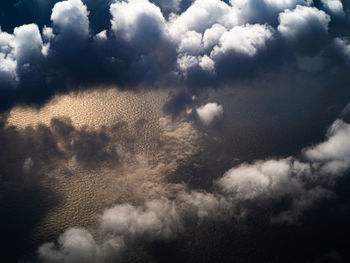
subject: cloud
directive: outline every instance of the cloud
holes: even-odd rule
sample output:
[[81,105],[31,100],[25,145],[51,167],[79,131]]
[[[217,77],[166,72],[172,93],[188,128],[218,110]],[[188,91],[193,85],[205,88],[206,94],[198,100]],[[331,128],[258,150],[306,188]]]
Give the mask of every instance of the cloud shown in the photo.
[[261,195],[265,193],[270,193],[275,190],[280,190],[279,184],[284,184],[289,186],[294,184],[287,183],[291,169],[290,160],[272,160],[264,162],[259,162],[252,165],[243,165],[237,168],[234,168],[226,173],[217,183],[222,187],[224,191],[235,192],[240,197],[247,199],[253,198]]
[[[235,67],[238,61],[243,64],[249,64],[258,52],[264,51],[267,42],[273,38],[273,29],[266,25],[261,25],[257,24],[253,25],[236,26],[228,31],[222,26],[216,23],[214,26],[206,30],[203,35],[194,31],[190,31],[186,32],[178,48],[179,53],[177,62],[178,68],[186,79],[196,68],[208,73],[213,74],[217,73],[220,74],[220,68]],[[218,68],[215,66],[219,64]]]
[[275,215],[271,214],[271,220],[277,222],[293,222],[297,220],[303,210],[311,206],[316,201],[327,196],[327,190],[318,185],[312,188],[308,187],[308,182],[312,176],[311,168],[310,164],[301,162],[292,158],[287,159],[259,161],[252,164],[244,164],[233,168],[224,174],[217,182],[224,192],[232,194],[238,200],[253,200],[257,203],[269,203],[279,199],[281,200],[286,197],[290,198],[290,204],[285,207]]
[[300,6],[299,5],[293,10],[288,9],[283,12],[279,14],[279,20],[278,31],[289,41],[293,43],[298,46],[301,51],[310,52],[313,50],[317,50],[317,45],[323,44],[327,37],[328,29],[328,25],[331,20],[329,14],[328,16],[325,12],[314,7]]
[[55,33],[63,35],[67,34],[71,37],[77,36],[82,37],[87,37],[89,34],[89,22],[88,17],[89,13],[87,9],[86,5],[83,4],[81,0],[69,0],[65,1],[59,2],[54,5],[52,10],[51,19],[53,23]]
[[306,4],[310,4],[311,1],[295,0],[281,0],[283,1],[275,0],[264,0],[265,4],[269,5],[270,6],[274,6],[274,7],[279,9],[280,10],[286,9],[290,9],[294,7],[299,4],[299,5]]
[[322,143],[307,149],[304,151],[307,158],[313,161],[317,166],[320,165],[320,171],[325,174],[338,175],[349,169],[350,165],[350,161],[349,157],[350,153],[350,145],[349,141],[350,131],[350,124],[345,123],[341,120],[336,120],[328,130],[326,140]]
[[[167,95],[163,93],[157,94],[165,98],[160,101],[154,99],[154,94],[150,92],[145,94],[140,98],[140,93],[121,92],[112,89],[104,92],[84,92],[79,95],[58,96],[47,105],[40,109],[24,107],[18,107],[11,112],[7,123],[0,128],[2,150],[0,150],[0,163],[2,178],[0,185],[0,204],[11,203],[14,194],[22,203],[11,206],[11,213],[2,220],[6,222],[18,222],[12,219],[20,213],[28,213],[27,221],[31,221],[41,227],[52,222],[52,217],[60,222],[49,232],[58,234],[62,231],[58,228],[68,218],[70,226],[79,226],[82,218],[94,222],[94,213],[115,205],[115,200],[122,200],[134,206],[129,212],[134,211],[136,218],[155,221],[144,227],[145,222],[133,223],[134,218],[130,217],[127,224],[137,229],[133,238],[126,224],[122,230],[129,239],[149,238],[157,240],[172,234],[178,228],[167,223],[167,216],[171,214],[171,202],[165,198],[164,205],[159,201],[151,203],[144,210],[141,206],[143,200],[157,199],[162,196],[171,197],[183,187],[180,183],[165,181],[166,177],[175,172],[178,166],[197,152],[200,146],[199,133],[191,122],[183,120],[173,121],[162,113],[161,106]],[[23,255],[22,252],[14,253],[6,248],[14,246],[15,239],[29,239],[29,235],[22,228],[15,231],[8,231],[2,235],[1,242],[7,250],[5,257]],[[95,241],[101,250],[98,255],[108,256],[111,249],[111,257],[115,256],[113,244],[120,241],[108,238],[101,248],[98,238]],[[77,194],[73,205],[69,196],[77,190],[93,194],[103,202],[95,200],[91,203],[91,195]],[[45,204],[35,198],[41,191],[45,183],[51,192],[45,193]],[[72,117],[51,118],[59,112]],[[153,233],[159,226],[160,221],[164,226],[157,235]],[[109,117],[91,114],[108,111]],[[50,205],[56,194],[58,197],[53,210]],[[109,111],[111,104],[106,104],[106,98],[115,106],[113,112]],[[29,200],[24,194],[28,191],[34,198]],[[112,230],[106,229],[106,235],[114,235]],[[1,211],[7,211],[6,206],[1,205]],[[22,202],[21,194],[29,201]],[[57,240],[56,249],[61,250]],[[72,205],[77,209],[66,209]],[[61,111],[62,107],[71,111]],[[134,101],[143,101],[136,105]],[[77,116],[74,109],[80,111]],[[39,213],[42,209],[45,217]],[[128,109],[131,102],[134,106]],[[163,206],[164,211],[158,211]],[[37,218],[38,214],[44,218]]]
[[294,10],[286,10],[279,15],[279,23],[278,30],[286,37],[292,39],[296,39],[304,37],[308,34],[312,35],[320,31],[326,32],[328,29],[328,25],[330,21],[330,17],[324,12],[314,7],[297,6]]
[[107,32],[108,31],[104,30],[102,31],[97,34],[96,33],[95,39],[102,41],[108,40],[107,39]]
[[346,63],[350,63],[350,42],[348,38],[335,38],[333,41],[333,43],[335,47],[341,54],[341,55],[346,62]]
[[201,122],[206,125],[209,125],[215,120],[222,118],[224,111],[222,106],[217,104],[218,103],[207,103],[206,105],[200,106],[200,107],[196,109],[196,111]]
[[[7,110],[19,103],[43,105],[54,94],[72,90],[95,89],[111,85],[124,89],[151,89],[174,87],[174,99],[164,108],[167,113],[182,117],[181,112],[190,107],[196,111],[186,117],[198,118],[205,126],[224,117],[223,106],[215,103],[200,106],[200,100],[192,101],[191,96],[205,97],[205,88],[227,88],[232,96],[239,92],[238,86],[253,90],[254,97],[262,94],[270,101],[281,101],[271,106],[268,102],[258,114],[256,126],[263,126],[262,130],[276,129],[266,121],[276,117],[265,117],[278,106],[289,112],[297,111],[306,116],[320,108],[331,109],[342,104],[347,96],[349,61],[350,61],[347,4],[340,1],[266,0],[248,0],[230,1],[206,0],[186,1],[182,0],[154,1],[140,0],[114,1],[66,0],[41,4],[46,13],[36,20],[29,15],[23,15],[0,33],[0,109]],[[43,175],[54,179],[53,169],[63,169],[65,176],[71,168],[65,166],[58,168],[57,162],[94,170],[97,165],[106,165],[107,170],[119,165],[135,170],[117,179],[118,184],[128,177],[127,186],[120,184],[120,192],[132,190],[138,196],[156,198],[146,203],[121,204],[108,209],[101,215],[102,243],[85,229],[71,229],[55,244],[44,245],[40,253],[45,261],[80,261],[79,254],[88,250],[85,261],[103,262],[129,248],[139,240],[145,239],[150,243],[159,239],[168,239],[185,227],[189,215],[199,221],[212,220],[213,215],[255,215],[259,209],[267,209],[268,218],[275,222],[296,222],[301,215],[316,202],[331,195],[333,184],[349,169],[348,124],[338,119],[330,128],[324,142],[304,149],[298,157],[272,158],[241,164],[230,169],[206,191],[185,190],[177,193],[180,187],[170,190],[161,184],[165,174],[174,174],[179,162],[187,159],[198,152],[198,133],[189,121],[174,126],[168,118],[160,118],[159,124],[164,130],[158,140],[164,162],[151,167],[147,158],[132,155],[135,137],[119,135],[129,143],[122,144],[116,137],[111,136],[111,129],[94,131],[75,128],[64,121],[54,119],[50,125],[22,131],[2,130],[4,150],[0,159],[6,183],[0,185],[11,190],[12,184],[20,185],[27,177]],[[140,137],[147,122],[141,119],[134,128]],[[158,199],[161,194],[170,191],[177,192],[172,199]],[[327,100],[312,100],[307,98],[323,97],[330,94]],[[246,110],[250,102],[241,102]],[[230,109],[223,103],[226,115]],[[24,1],[16,3],[22,9]],[[279,92],[271,92],[269,85]],[[244,127],[246,118],[239,123]],[[9,179],[9,174],[16,175]]]
[[150,241],[160,239],[167,239],[172,237],[181,227],[181,221],[173,202],[166,199],[158,199],[146,203],[144,208],[137,207],[127,204],[118,205],[106,210],[102,215],[100,219],[100,230],[103,234],[102,239],[102,244],[97,244],[92,235],[87,230],[79,228],[71,228],[64,232],[59,238],[57,244],[50,242],[41,245],[38,250],[39,258],[44,262],[52,263],[59,262],[67,262],[72,263],[84,261],[85,262],[103,262],[120,257],[125,249],[126,244],[131,245],[138,238],[146,238]]
[[344,9],[343,11],[343,6],[341,0],[321,0],[321,2],[326,11],[327,11],[331,14],[337,16],[345,16]]
[[98,254],[99,248],[92,236],[87,230],[78,228],[71,228],[61,235],[58,241],[58,247],[55,247],[55,243],[47,243],[39,248],[39,253],[42,259],[46,262],[54,263],[59,262],[65,262],[70,263],[81,262],[81,261],[90,263],[97,262],[98,258]]
[[144,236],[151,238],[169,238],[176,232],[181,224],[180,219],[173,202],[166,199],[159,199],[146,202],[144,209],[135,207],[127,204],[118,205],[110,209],[107,209],[103,214],[101,218],[101,224],[104,232],[119,236],[123,236],[130,238]]
[[152,2],[154,3],[161,8],[163,14],[177,13],[178,12],[181,10],[181,6],[182,2],[185,2],[182,0],[154,0],[150,2]]
[[181,36],[187,32],[191,31],[195,31],[202,34],[209,28],[216,24],[220,24],[226,27],[230,28],[238,24],[236,10],[229,5],[222,1],[218,0],[197,0],[185,11],[181,14],[177,16],[171,17],[170,22],[170,26],[169,31],[173,38],[178,41],[181,41]]
[[[255,25],[245,24],[240,19],[240,10],[221,1],[212,0],[204,1],[195,1],[193,5],[182,14],[173,18],[170,22],[170,34],[174,40],[179,43],[177,50],[178,54],[177,65],[180,75],[189,80],[193,84],[197,82],[201,83],[201,79],[212,79],[217,72],[221,76],[221,69],[231,67],[233,71],[238,59],[240,64],[249,64],[251,60],[259,51],[263,51],[268,40],[273,38],[273,28],[267,25],[253,24]],[[183,36],[178,41],[177,36]],[[215,64],[219,64],[218,69]],[[209,73],[209,77],[205,75]]]
[[[296,224],[303,213],[321,200],[332,197],[335,174],[339,177],[343,176],[349,169],[347,142],[350,131],[349,124],[337,119],[329,129],[325,141],[313,146],[303,149],[299,158],[291,156],[287,158],[277,159],[257,160],[251,163],[243,163],[230,169],[214,182],[212,191],[181,190],[171,199],[161,197],[149,200],[138,206],[132,205],[127,203],[119,204],[105,210],[99,218],[98,232],[103,241],[99,245],[86,230],[78,229],[70,229],[61,235],[57,243],[45,243],[38,250],[41,259],[45,262],[50,262],[67,257],[68,262],[75,262],[80,259],[79,255],[88,248],[85,261],[89,262],[90,258],[99,262],[108,262],[107,259],[123,257],[124,253],[135,246],[147,246],[153,242],[172,239],[184,231],[194,222],[198,225],[235,218],[241,220],[266,212],[270,223],[279,224]],[[343,162],[340,168],[333,163]]]
[[[146,0],[130,0],[126,2],[122,1],[118,1],[111,5],[110,9],[111,15],[112,13],[111,27],[114,32],[127,41],[134,42],[139,45],[139,41],[154,41],[149,45],[154,45],[164,33],[165,20],[161,12],[160,8]],[[142,44],[150,44],[146,42]]]
[[37,64],[41,62],[40,60],[42,56],[43,42],[37,25],[33,24],[19,26],[15,28],[12,35],[4,32],[0,32],[0,43],[1,47],[0,52],[1,63],[0,66],[0,71],[5,80],[2,82],[3,88],[9,88],[18,81],[25,77],[25,73],[29,71],[36,75],[36,72],[32,70]]
[[18,67],[22,67],[26,64],[30,64],[32,63],[36,64],[37,62],[36,60],[42,56],[42,48],[43,44],[40,32],[39,31],[38,26],[34,24],[26,25],[19,27],[14,29],[14,39],[13,48],[14,56],[16,59]]
[[212,194],[192,191],[191,193],[184,192],[180,192],[175,200],[169,200],[165,198],[155,199],[147,202],[142,206],[137,207],[129,204],[121,204],[105,210],[99,218],[99,225],[97,231],[101,232],[99,245],[86,229],[76,228],[71,228],[65,231],[58,239],[57,243],[49,242],[42,244],[38,250],[39,257],[44,263],[69,262],[73,263],[82,261],[87,262],[108,262],[112,259],[121,258],[127,249],[133,248],[135,244],[150,244],[155,241],[164,241],[174,239],[176,235],[184,231],[184,221],[189,215],[204,220],[211,217],[229,206],[224,198],[220,198]]
[[[338,6],[339,1],[325,1],[317,5],[310,1],[299,0],[281,1],[268,0],[264,1],[248,0],[234,1],[207,0],[185,1],[158,1],[138,0],[107,2],[97,4],[90,1],[68,0],[52,3],[51,17],[51,24],[40,22],[41,34],[38,26],[34,24],[19,26],[12,34],[1,32],[0,71],[3,95],[1,105],[4,110],[17,103],[42,103],[57,92],[113,84],[123,88],[134,89],[140,86],[185,86],[190,95],[209,87],[223,87],[254,76],[283,67],[310,73],[324,71],[335,72],[327,76],[334,81],[344,69],[330,71],[341,63],[340,51],[335,48],[340,45],[345,53],[347,35],[343,29],[347,27],[346,19],[330,20]],[[317,67],[312,61],[324,61],[324,67]],[[24,42],[25,32],[31,37],[31,41]],[[41,92],[33,92],[34,87]]]
[[223,196],[221,196],[215,193],[214,194],[210,193],[194,191],[188,192],[180,192],[177,197],[178,206],[182,211],[185,215],[190,213],[201,220],[209,218],[214,214],[219,217],[223,216],[221,212],[229,209],[230,205],[229,201]]
[[297,5],[304,6],[309,6],[313,4],[313,1],[309,0],[264,0],[260,1],[254,0],[241,0],[239,1],[231,1],[231,4],[239,10],[240,16],[242,20],[251,23],[259,23],[261,24],[266,22],[272,25],[276,24],[279,13],[285,10],[290,10],[294,9]]
[[272,29],[265,25],[257,25],[251,25],[235,27],[229,31],[225,33],[220,37],[218,45],[214,47],[211,55],[214,59],[219,56],[225,56],[231,52],[235,52],[239,54],[246,55],[252,58],[259,50],[264,48],[267,40],[272,38],[273,33]]
[[11,86],[15,84],[17,74],[16,72],[17,62],[14,56],[13,52],[14,36],[5,32],[0,32],[0,45],[1,49],[0,56],[0,75],[2,82],[1,86],[2,88]]

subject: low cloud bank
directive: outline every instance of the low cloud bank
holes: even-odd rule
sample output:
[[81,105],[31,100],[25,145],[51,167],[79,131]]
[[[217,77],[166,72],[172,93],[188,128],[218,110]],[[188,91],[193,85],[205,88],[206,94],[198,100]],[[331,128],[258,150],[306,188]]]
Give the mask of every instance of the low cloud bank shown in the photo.
[[[117,1],[101,4],[101,11],[91,1],[67,0],[54,3],[50,17],[51,23],[44,26],[33,23],[14,27],[13,32],[0,31],[0,77],[1,109],[7,109],[18,103],[43,103],[55,93],[95,85],[115,84],[123,88],[135,88],[141,86],[186,86],[191,94],[206,87],[233,85],[235,81],[254,78],[261,73],[278,70],[285,67],[297,73],[320,73],[331,82],[343,77],[343,73],[349,70],[348,34],[344,33],[349,24],[349,16],[346,9],[340,1],[324,1],[318,2],[298,0],[288,1],[256,1],[252,0],[238,1],[205,0],[187,1],[157,1],[139,0]],[[105,26],[96,34],[93,29],[96,24]],[[106,25],[106,16],[111,21]],[[284,83],[275,83],[280,86]]]

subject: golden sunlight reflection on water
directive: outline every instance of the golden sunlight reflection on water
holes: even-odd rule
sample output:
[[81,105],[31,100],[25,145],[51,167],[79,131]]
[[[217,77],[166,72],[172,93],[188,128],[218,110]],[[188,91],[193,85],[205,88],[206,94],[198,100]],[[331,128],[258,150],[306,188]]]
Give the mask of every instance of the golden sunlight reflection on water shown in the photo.
[[[39,110],[28,107],[19,106],[12,109],[8,118],[8,126],[14,125],[18,130],[24,129],[29,126],[36,127],[39,123],[49,126],[52,118],[69,118],[76,129],[86,128],[92,130],[100,130],[104,125],[107,129],[122,121],[127,124],[123,132],[134,138],[133,142],[134,152],[127,152],[128,142],[122,141],[119,154],[122,160],[116,167],[110,167],[101,165],[94,168],[88,168],[78,164],[74,158],[58,160],[54,168],[43,167],[42,172],[48,175],[40,183],[62,197],[61,201],[55,206],[47,211],[45,215],[37,225],[33,235],[33,240],[40,240],[52,238],[71,226],[89,227],[96,222],[96,215],[113,204],[125,202],[140,203],[144,200],[161,196],[170,196],[183,187],[180,185],[172,184],[165,181],[166,176],[174,172],[180,160],[184,159],[198,151],[198,132],[190,122],[185,121],[175,124],[169,117],[163,116],[162,108],[168,97],[168,91],[141,91],[137,92],[123,91],[112,88],[96,91],[89,91],[73,94],[57,96]],[[117,135],[111,130],[107,134],[112,137]]]

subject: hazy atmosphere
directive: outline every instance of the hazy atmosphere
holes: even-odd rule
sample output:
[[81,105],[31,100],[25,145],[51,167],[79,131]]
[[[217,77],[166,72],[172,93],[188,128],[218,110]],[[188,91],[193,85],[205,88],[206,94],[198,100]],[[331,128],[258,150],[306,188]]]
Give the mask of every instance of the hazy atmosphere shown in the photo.
[[350,262],[350,30],[350,0],[12,0],[0,1],[0,225],[0,261],[6,263],[112,263],[135,262],[163,263],[178,262],[297,263]]

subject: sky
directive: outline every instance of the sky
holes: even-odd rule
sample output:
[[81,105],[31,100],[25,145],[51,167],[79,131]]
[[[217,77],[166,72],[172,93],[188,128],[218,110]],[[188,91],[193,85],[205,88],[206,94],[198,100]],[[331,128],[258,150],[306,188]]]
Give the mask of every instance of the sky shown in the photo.
[[67,0],[9,0],[0,2],[0,221],[3,228],[0,244],[5,262],[75,263],[144,262],[348,262],[350,257],[348,244],[350,211],[348,187],[350,183],[350,80],[350,2],[345,0]]

